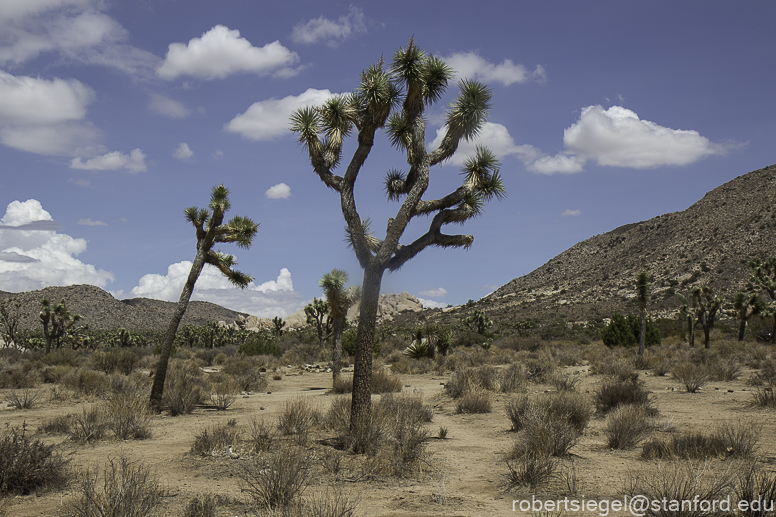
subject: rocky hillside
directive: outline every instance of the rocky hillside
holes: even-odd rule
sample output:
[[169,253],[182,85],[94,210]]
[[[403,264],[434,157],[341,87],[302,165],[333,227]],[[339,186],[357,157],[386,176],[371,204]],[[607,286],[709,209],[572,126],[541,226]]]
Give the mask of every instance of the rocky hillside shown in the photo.
[[635,311],[635,277],[642,269],[653,275],[651,313],[655,317],[672,316],[679,304],[677,293],[687,293],[694,286],[708,284],[730,301],[735,292],[742,289],[749,277],[748,261],[755,257],[766,257],[776,254],[776,165],[745,174],[709,192],[700,200],[684,211],[662,215],[647,221],[626,225],[578,243],[527,275],[515,279],[479,301],[472,307],[461,307],[446,311],[436,311],[432,319],[455,322],[475,308],[487,311],[492,318],[507,322],[531,318],[541,320],[562,318],[566,321],[583,321],[591,317],[610,316],[613,311]]
[[[69,312],[80,314],[85,322],[94,330],[104,330],[122,327],[132,330],[166,330],[175,307],[175,303],[143,298],[119,300],[98,287],[89,285],[75,285],[64,287],[48,287],[41,290],[19,293],[9,293],[0,291],[0,300],[22,303],[22,312],[27,313],[23,321],[23,328],[39,330],[38,314],[41,308],[40,301],[45,298],[54,303],[65,298]],[[233,321],[242,314],[208,302],[192,301],[188,306],[182,325],[190,324],[203,325],[210,321]]]

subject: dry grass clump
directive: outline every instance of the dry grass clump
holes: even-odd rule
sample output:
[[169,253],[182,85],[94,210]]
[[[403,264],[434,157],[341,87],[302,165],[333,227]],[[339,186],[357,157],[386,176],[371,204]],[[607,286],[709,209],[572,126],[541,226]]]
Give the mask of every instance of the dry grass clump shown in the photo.
[[139,358],[135,350],[128,348],[113,348],[106,351],[100,351],[96,352],[91,356],[90,361],[92,367],[107,374],[118,373],[125,375],[130,375],[138,363]]
[[570,392],[560,392],[545,395],[532,399],[525,395],[519,395],[507,401],[505,408],[512,425],[511,431],[521,431],[532,413],[546,414],[566,421],[578,434],[582,434],[592,415],[592,408],[590,402],[586,396],[578,393]]
[[236,394],[239,390],[234,381],[229,379],[221,382],[214,383],[211,388],[211,392],[209,396],[210,403],[217,411],[225,411],[233,404],[237,397]]
[[736,480],[736,487],[735,491],[737,500],[750,502],[757,501],[761,501],[759,508],[754,508],[752,505],[740,513],[746,517],[765,517],[773,515],[773,509],[776,499],[776,473],[770,473],[762,471],[758,466],[756,462],[749,462],[740,470]]
[[305,450],[285,442],[281,443],[272,453],[256,456],[251,462],[244,464],[240,475],[243,482],[243,490],[252,500],[254,506],[258,509],[271,510],[281,510],[292,506],[306,489],[308,479],[310,475],[309,461]]
[[76,394],[88,397],[98,396],[102,395],[108,391],[110,387],[110,383],[108,377],[105,373],[85,368],[79,368],[64,376],[61,380],[61,384]]
[[596,408],[599,413],[604,414],[621,405],[638,405],[647,408],[656,413],[652,407],[648,392],[644,388],[641,382],[631,380],[623,381],[614,380],[605,382],[596,390],[595,395]]
[[650,504],[643,514],[647,517],[698,517],[717,514],[704,505],[679,504],[678,508],[662,502],[676,502],[690,501],[710,502],[723,500],[731,492],[733,477],[731,472],[711,472],[706,464],[695,464],[688,462],[671,462],[658,464],[654,469],[642,469],[628,476],[624,493],[632,497],[639,496],[645,497],[647,501],[662,503],[657,505]]
[[684,386],[688,393],[696,393],[704,386],[709,377],[709,375],[705,368],[689,362],[685,362],[673,368],[671,372],[674,379]]
[[263,420],[252,419],[248,426],[249,442],[253,450],[259,452],[266,452],[272,449],[276,438],[276,431],[275,427],[267,423]]
[[[378,394],[400,392],[403,387],[403,381],[401,377],[392,374],[382,369],[376,369],[372,371],[371,380],[371,394]],[[337,394],[343,394],[352,393],[353,385],[353,380],[352,376],[341,376],[334,381],[332,391]]]
[[232,446],[237,445],[240,439],[240,432],[237,426],[236,420],[230,420],[223,424],[214,424],[196,435],[190,451],[201,456],[215,456],[219,455]]
[[559,391],[575,391],[581,382],[581,378],[577,375],[571,375],[557,372],[549,376],[548,382]]
[[613,380],[620,382],[630,381],[635,382],[638,378],[639,373],[635,370],[633,359],[619,358],[613,360],[610,358],[603,358],[595,361],[591,365],[591,373],[601,375]]
[[287,436],[292,435],[296,435],[302,438],[306,437],[312,429],[321,418],[317,410],[313,408],[305,398],[301,397],[286,402],[283,410],[278,418],[278,428],[282,435]]
[[607,439],[607,446],[612,449],[628,449],[633,447],[646,438],[655,428],[653,418],[648,410],[642,405],[622,405],[609,412],[607,418],[604,429],[604,433]]
[[39,392],[35,390],[27,388],[24,389],[12,390],[7,395],[10,403],[14,408],[24,410],[33,408],[40,396]]
[[578,439],[580,435],[565,416],[556,414],[533,405],[525,414],[521,433],[511,453],[511,459],[523,457],[523,451],[528,451],[537,456],[565,456]]
[[700,432],[687,432],[674,435],[667,440],[654,438],[642,445],[641,459],[686,459],[693,460],[720,457],[749,458],[754,454],[759,439],[760,427],[756,422],[748,421],[746,422],[726,422],[717,427],[715,431],[708,435]]
[[498,391],[505,393],[512,393],[522,391],[524,390],[528,379],[528,372],[524,365],[517,363],[513,363],[500,371],[498,377]]
[[106,426],[120,440],[137,439],[146,439],[151,437],[150,425],[152,414],[149,405],[148,399],[142,391],[128,390],[111,394],[103,404]]
[[81,480],[76,499],[68,502],[64,511],[67,517],[101,517],[110,516],[133,517],[145,517],[152,514],[153,510],[160,505],[165,492],[159,482],[142,463],[130,460],[125,454],[117,458],[110,458],[101,476],[98,467],[93,472],[87,471]]
[[776,395],[772,386],[758,386],[752,393],[752,399],[750,403],[751,406],[762,407],[773,409],[776,408]]
[[67,481],[68,473],[67,468],[68,460],[59,455],[54,449],[54,445],[48,445],[39,440],[30,440],[26,432],[26,426],[18,427],[12,427],[7,424],[0,434],[0,494],[18,494],[25,495],[38,490],[63,486]]
[[230,357],[226,359],[222,366],[221,373],[231,376],[235,383],[238,391],[262,391],[266,390],[268,383],[266,376],[261,375],[261,370],[266,368],[268,364],[267,359],[263,356],[253,356],[249,357]]
[[177,360],[172,360],[166,374],[164,391],[162,399],[163,406],[167,409],[171,416],[177,416],[191,413],[202,400],[207,389],[207,385],[202,376],[202,372],[193,364]]
[[466,391],[458,400],[456,407],[456,413],[477,414],[487,413],[491,412],[492,407],[491,396],[490,392],[482,390],[475,390],[471,391]]
[[218,503],[219,497],[208,493],[203,495],[198,495],[191,499],[184,511],[183,517],[216,517],[217,515]]
[[477,367],[470,367],[456,370],[449,381],[445,384],[445,389],[448,395],[455,399],[462,397],[465,393],[476,390],[481,390],[494,391],[497,385],[497,377],[495,367],[488,365]]
[[525,486],[534,492],[540,487],[548,484],[555,474],[558,463],[556,459],[547,455],[539,455],[527,453],[512,461],[506,461],[507,471],[505,475],[506,487],[509,490]]
[[35,388],[40,382],[40,375],[32,362],[26,361],[11,367],[0,371],[0,389],[14,389]]
[[65,415],[57,415],[43,422],[41,426],[38,428],[38,432],[50,434],[70,434],[73,417],[73,414],[67,414]]
[[505,403],[505,409],[508,417],[512,425],[511,430],[514,431],[519,431],[523,428],[527,412],[532,406],[530,399],[527,395],[522,394],[511,398]]
[[82,444],[100,440],[103,436],[107,427],[106,420],[106,416],[102,407],[98,406],[93,406],[88,409],[84,406],[81,413],[72,415],[70,431],[70,439]]

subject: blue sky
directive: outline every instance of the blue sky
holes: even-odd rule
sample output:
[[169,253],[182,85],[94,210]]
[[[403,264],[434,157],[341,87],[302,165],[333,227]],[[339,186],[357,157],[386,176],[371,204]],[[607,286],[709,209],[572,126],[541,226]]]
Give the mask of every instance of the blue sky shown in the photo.
[[[383,292],[407,291],[433,305],[455,305],[481,297],[514,278],[528,273],[575,243],[618,226],[685,209],[709,191],[740,174],[776,163],[775,40],[772,33],[775,2],[658,1],[446,2],[263,2],[243,0],[3,0],[0,4],[0,290],[17,291],[80,283],[96,284],[119,297],[143,296],[176,301],[196,245],[193,228],[182,217],[184,207],[207,205],[210,188],[223,182],[231,191],[232,215],[245,215],[262,224],[250,251],[224,247],[256,281],[245,291],[234,290],[214,271],[204,271],[194,297],[265,317],[290,315],[320,293],[317,279],[334,267],[347,270],[354,285],[363,274],[344,240],[338,196],[319,181],[287,126],[291,110],[355,88],[361,70],[404,45],[413,34],[418,45],[448,62],[460,76],[487,82],[493,89],[492,111],[479,139],[500,156],[508,199],[487,205],[485,214],[462,227],[476,238],[469,251],[429,249],[383,280]],[[383,174],[405,162],[380,136],[356,189],[360,212],[378,233],[398,206],[383,197]],[[429,196],[443,195],[457,187],[459,164],[474,144],[464,146],[450,162],[432,171]],[[431,147],[457,89],[452,84],[444,100],[428,112],[427,143]],[[408,229],[406,241],[424,231],[422,220]]]

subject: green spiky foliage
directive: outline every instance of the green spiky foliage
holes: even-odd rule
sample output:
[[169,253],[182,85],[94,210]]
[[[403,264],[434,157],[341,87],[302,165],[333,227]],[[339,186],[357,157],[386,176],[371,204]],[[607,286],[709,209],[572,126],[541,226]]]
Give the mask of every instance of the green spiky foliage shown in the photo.
[[281,318],[276,316],[271,320],[273,327],[272,332],[275,338],[279,338],[283,334],[283,329],[286,325],[286,322]]
[[645,271],[641,271],[637,276],[636,283],[637,298],[639,306],[639,310],[640,326],[638,342],[639,344],[638,355],[643,355],[646,347],[646,323],[647,317],[646,312],[646,308],[649,297],[649,290],[651,278],[649,274]]
[[[462,140],[470,140],[477,136],[484,124],[490,107],[491,89],[477,81],[463,80],[458,83],[458,96],[447,109],[446,122],[440,145],[433,150],[426,147],[426,110],[439,102],[453,77],[453,70],[440,59],[426,53],[411,39],[407,45],[395,52],[390,66],[382,60],[362,71],[360,83],[352,93],[338,96],[319,106],[300,109],[291,116],[291,128],[307,151],[312,168],[324,184],[339,194],[341,208],[346,225],[347,239],[364,271],[363,292],[357,338],[350,426],[354,431],[367,425],[371,402],[372,349],[381,281],[385,271],[395,271],[430,245],[445,248],[469,248],[474,236],[443,233],[443,228],[452,223],[462,223],[481,214],[486,201],[505,197],[505,189],[499,173],[499,162],[489,150],[480,146],[465,164],[460,187],[442,198],[425,199],[432,168],[453,156]],[[356,207],[355,185],[372,148],[378,130],[385,131],[391,145],[404,155],[407,170],[388,170],[384,185],[388,199],[400,203],[395,217],[388,219],[382,239],[371,233]],[[421,217],[429,217],[428,230],[410,243],[401,245],[400,241],[411,220]],[[348,162],[342,157],[343,140],[352,134],[355,139],[355,149]],[[353,448],[358,452],[365,450],[368,445],[357,440]]]
[[233,243],[244,250],[249,248],[258,229],[258,224],[246,217],[236,216],[225,223],[224,218],[226,213],[231,207],[228,197],[229,190],[222,184],[211,189],[210,203],[207,208],[188,207],[184,211],[184,216],[195,228],[197,241],[195,258],[183,289],[160,350],[160,355],[150,397],[151,406],[157,411],[161,411],[165,379],[170,355],[179,325],[184,315],[196,282],[206,263],[215,267],[235,285],[243,289],[254,279],[248,275],[235,269],[236,262],[233,256],[212,249],[218,244]]
[[21,309],[21,304],[12,300],[7,301],[0,301],[0,337],[6,347],[21,348],[20,335],[20,324],[22,319],[25,315]]
[[45,354],[49,353],[53,344],[56,348],[60,348],[62,344],[68,337],[78,333],[83,327],[74,327],[81,320],[81,316],[70,312],[67,308],[64,298],[58,303],[53,306],[48,299],[44,298],[41,302],[42,309],[39,314],[39,318],[43,327],[43,331],[45,339]]
[[759,259],[753,259],[749,264],[751,271],[750,281],[753,290],[763,290],[771,300],[763,306],[761,310],[761,315],[773,318],[773,324],[770,337],[772,342],[776,342],[776,255],[764,261]]
[[359,287],[344,288],[349,278],[344,270],[333,269],[332,271],[322,276],[319,283],[324,293],[329,308],[332,325],[330,336],[333,342],[333,352],[332,363],[333,381],[335,384],[341,373],[342,341],[348,309],[361,297],[361,292]]
[[418,359],[424,357],[434,358],[438,352],[445,356],[451,345],[452,341],[452,333],[447,329],[440,325],[431,323],[425,323],[414,328],[411,334],[412,342],[402,353],[411,358]]
[[760,297],[759,293],[753,293],[737,292],[734,296],[733,310],[729,312],[730,316],[735,317],[738,321],[738,341],[743,341],[745,336],[746,327],[749,319],[757,315],[761,314],[767,310],[767,303]]
[[331,330],[331,318],[328,317],[329,313],[329,304],[325,300],[314,298],[312,303],[308,304],[304,309],[307,324],[313,326],[316,330],[319,341],[319,345],[322,346],[327,335]]
[[704,330],[704,347],[708,349],[710,346],[710,332],[721,313],[721,309],[723,302],[722,298],[714,294],[714,289],[707,285],[696,287],[691,290],[691,294],[694,310],[695,322]]
[[484,335],[487,330],[494,324],[493,320],[488,317],[482,310],[475,310],[473,314],[461,320],[463,324],[479,334]]

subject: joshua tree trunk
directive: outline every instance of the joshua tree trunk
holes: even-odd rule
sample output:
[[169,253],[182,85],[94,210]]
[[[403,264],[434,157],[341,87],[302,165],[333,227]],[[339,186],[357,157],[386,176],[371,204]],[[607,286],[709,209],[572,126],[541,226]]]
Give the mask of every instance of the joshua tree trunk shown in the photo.
[[643,355],[645,350],[646,323],[646,308],[642,305],[640,312],[640,323],[639,342],[639,346],[638,355]]
[[746,319],[741,318],[739,324],[738,341],[741,342],[744,340],[747,321]]
[[688,331],[688,343],[691,348],[694,348],[694,323],[693,319],[691,315],[687,315]]
[[709,327],[704,326],[704,347],[707,349],[711,348],[710,347],[710,332],[711,328]]
[[342,345],[342,339],[344,327],[344,318],[336,317],[333,323],[333,331],[334,347],[332,360],[333,382],[337,382],[340,377],[341,369]]
[[369,444],[363,442],[365,427],[371,424],[371,381],[375,324],[377,316],[379,297],[384,269],[370,265],[365,269],[357,335],[351,410],[351,434],[355,439],[353,446],[355,453],[362,453]]
[[175,312],[166,332],[164,341],[162,346],[150,397],[150,402],[153,409],[160,413],[162,409],[162,398],[170,354],[177,330],[186,310],[196,282],[205,264],[205,253],[200,248],[196,256],[188,277],[180,296]]

